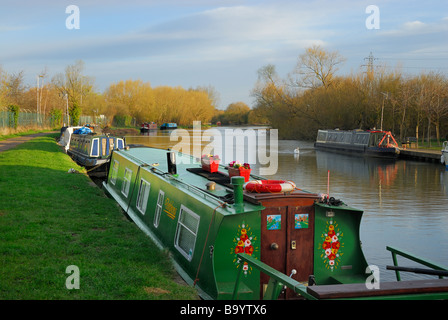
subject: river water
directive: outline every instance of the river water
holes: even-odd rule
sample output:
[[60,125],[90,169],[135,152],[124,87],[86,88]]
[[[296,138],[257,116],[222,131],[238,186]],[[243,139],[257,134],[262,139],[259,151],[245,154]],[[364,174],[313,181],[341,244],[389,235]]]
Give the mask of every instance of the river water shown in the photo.
[[[436,263],[448,266],[448,172],[442,164],[407,160],[387,160],[345,155],[315,150],[312,142],[294,140],[275,140],[274,134],[261,128],[244,128],[218,127],[215,132],[221,141],[220,158],[226,160],[226,153],[231,159],[246,162],[251,159],[252,173],[258,174],[267,168],[271,171],[277,167],[273,175],[263,175],[270,179],[285,179],[294,181],[298,188],[318,193],[327,193],[351,206],[364,211],[360,231],[363,251],[368,263],[378,266],[380,270],[380,281],[395,281],[395,271],[386,270],[386,265],[392,265],[391,253],[386,250],[386,246],[396,247]],[[172,131],[155,131],[143,135],[126,137],[127,144],[136,144],[165,149],[179,146],[180,138],[173,138]],[[204,141],[205,130],[197,131],[183,131],[185,142],[199,142],[202,149],[210,144],[209,140]],[[411,273],[401,272],[403,280],[430,277]],[[398,258],[399,265],[425,268],[406,259]],[[237,143],[237,138],[229,138],[229,131],[235,136],[246,137],[241,145]],[[247,138],[249,131],[257,136],[255,141]],[[264,159],[265,166],[259,164],[259,159]],[[266,165],[266,155],[270,161]],[[299,154],[293,151],[299,148]],[[254,150],[257,155],[254,162]],[[277,160],[277,166],[272,165]],[[192,147],[189,152],[194,152]],[[245,154],[239,153],[243,150]]]

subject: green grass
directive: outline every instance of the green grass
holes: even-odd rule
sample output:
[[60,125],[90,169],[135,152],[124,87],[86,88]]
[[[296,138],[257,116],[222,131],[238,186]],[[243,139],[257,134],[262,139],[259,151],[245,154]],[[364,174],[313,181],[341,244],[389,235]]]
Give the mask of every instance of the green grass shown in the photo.
[[424,149],[432,150],[436,150],[440,151],[442,147],[442,145],[445,140],[443,138],[439,140],[439,143],[436,139],[432,139],[431,142],[432,143],[428,143],[426,139],[423,143],[421,140],[419,140],[418,145],[419,148]]
[[[0,299],[165,299],[188,300],[197,298],[197,290],[179,282],[167,253],[159,250],[133,223],[126,219],[114,200],[105,196],[102,190],[95,186],[85,174],[83,169],[75,164],[56,144],[53,135],[34,139],[15,148],[0,153]],[[71,265],[78,266],[80,274],[80,289],[67,289],[66,282],[71,273],[66,273],[66,268]],[[80,174],[67,173],[70,168],[75,168]]]

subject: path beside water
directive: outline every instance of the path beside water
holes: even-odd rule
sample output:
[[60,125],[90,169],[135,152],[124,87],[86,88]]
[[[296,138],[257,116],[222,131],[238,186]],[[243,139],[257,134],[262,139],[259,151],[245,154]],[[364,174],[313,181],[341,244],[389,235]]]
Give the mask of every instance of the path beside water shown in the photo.
[[20,136],[0,141],[0,152],[8,150],[13,148],[21,144],[37,137],[44,136],[57,132],[55,131],[51,132],[43,132],[24,136]]

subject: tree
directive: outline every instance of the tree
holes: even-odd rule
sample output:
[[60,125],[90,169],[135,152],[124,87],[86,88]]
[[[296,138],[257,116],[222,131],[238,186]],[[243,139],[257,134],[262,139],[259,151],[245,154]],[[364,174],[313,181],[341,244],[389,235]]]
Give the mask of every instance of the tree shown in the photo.
[[58,109],[52,109],[49,114],[50,114],[50,123],[52,127],[62,126],[63,113],[62,110]]
[[15,105],[9,105],[8,108],[8,110],[11,114],[11,116],[9,120],[10,124],[10,126],[14,128],[15,129],[17,129],[18,125],[18,121],[20,109],[19,106]]
[[[83,104],[83,98],[89,94],[93,89],[93,79],[83,75],[84,67],[84,63],[82,60],[78,60],[72,65],[68,65],[65,70],[65,73],[59,73],[52,78],[52,83],[62,98],[63,97],[67,97],[70,106],[69,108],[69,112],[75,114],[82,112]],[[72,124],[77,126],[77,123],[71,117]]]
[[145,83],[140,80],[126,80],[110,85],[106,90],[104,95],[108,106],[116,109],[115,115],[123,116],[128,115],[134,119],[134,124],[152,120],[156,112],[155,108],[154,95],[153,91],[149,83]]
[[219,92],[212,86],[210,85],[208,86],[199,86],[195,89],[196,91],[205,92],[208,96],[211,102],[211,104],[214,108],[218,108],[218,106],[220,103],[220,96]]
[[6,105],[6,97],[7,91],[6,82],[7,76],[6,72],[4,72],[0,64],[0,107],[2,107],[5,103]]
[[234,124],[247,124],[248,122],[248,117],[251,110],[244,102],[235,102],[237,103],[233,103],[229,104],[225,111],[223,117],[224,115],[225,122],[223,123]]
[[314,45],[311,47],[306,49],[304,54],[300,55],[296,66],[291,76],[291,81],[294,86],[301,88],[316,88],[320,86],[329,87],[332,83],[339,65],[346,60],[336,51],[330,52],[325,51],[320,45]]
[[399,139],[403,142],[407,134],[407,130],[409,126],[409,120],[408,113],[411,109],[416,96],[417,91],[416,87],[417,83],[415,77],[409,78],[403,81],[400,86],[398,95],[397,100],[398,100],[399,112],[401,114],[400,118],[399,127]]

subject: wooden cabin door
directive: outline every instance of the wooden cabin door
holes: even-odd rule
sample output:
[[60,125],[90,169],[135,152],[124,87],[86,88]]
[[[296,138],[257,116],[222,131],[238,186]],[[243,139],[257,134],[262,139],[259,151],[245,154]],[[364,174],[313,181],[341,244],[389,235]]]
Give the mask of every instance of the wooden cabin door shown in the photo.
[[[261,261],[281,272],[287,275],[291,275],[293,268],[297,273],[291,277],[298,281],[308,281],[309,275],[313,274],[314,216],[314,205],[307,205],[305,206],[278,206],[269,207],[262,211],[261,232]],[[261,274],[261,289],[263,293],[269,280],[268,276]],[[295,296],[288,288],[285,298],[289,298]]]

